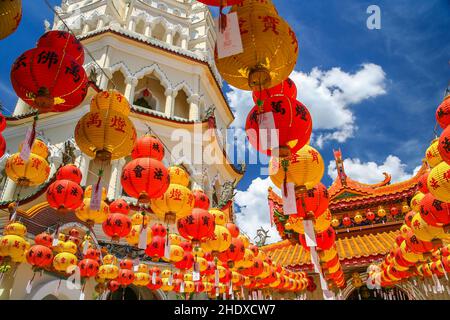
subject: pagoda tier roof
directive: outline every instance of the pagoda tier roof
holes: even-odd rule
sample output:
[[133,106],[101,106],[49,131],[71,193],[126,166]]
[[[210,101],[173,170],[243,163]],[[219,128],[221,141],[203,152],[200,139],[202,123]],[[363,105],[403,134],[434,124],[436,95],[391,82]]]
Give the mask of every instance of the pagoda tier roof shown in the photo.
[[[348,266],[363,265],[379,259],[390,251],[394,247],[396,238],[400,231],[394,231],[384,232],[372,234],[359,235],[341,238],[336,240],[335,246],[339,256],[339,259],[343,267]],[[261,247],[260,249],[270,256],[273,262],[282,266],[295,270],[314,270],[310,258],[310,253],[303,248],[299,243],[293,243],[287,239],[283,241]]]

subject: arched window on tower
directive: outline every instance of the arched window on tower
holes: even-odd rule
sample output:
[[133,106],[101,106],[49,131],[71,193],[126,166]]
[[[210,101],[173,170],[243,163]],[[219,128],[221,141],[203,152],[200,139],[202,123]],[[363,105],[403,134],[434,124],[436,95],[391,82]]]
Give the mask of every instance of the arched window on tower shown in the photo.
[[[125,89],[126,85],[125,82],[125,78],[122,72],[118,70],[114,72],[111,79],[108,84],[108,89],[117,89],[116,90],[123,94],[125,93]],[[115,88],[114,88],[114,84],[115,84]]]
[[137,24],[136,23],[135,32],[143,35],[145,32],[145,22],[143,20],[139,20]]
[[144,88],[139,91],[135,96],[134,105],[135,105],[148,109],[154,110],[158,110],[158,102],[155,98],[152,93],[148,88]]
[[181,36],[179,32],[178,31],[174,34],[173,39],[173,45],[179,47],[181,47]]
[[133,104],[144,108],[148,108],[155,111],[164,112],[165,94],[165,88],[161,85],[160,81],[157,77],[152,74],[149,74],[139,80],[137,85],[135,89],[135,95],[134,99]]
[[174,116],[184,119],[189,119],[190,108],[190,104],[187,101],[188,97],[184,90],[180,90],[177,95],[175,99],[174,114]]

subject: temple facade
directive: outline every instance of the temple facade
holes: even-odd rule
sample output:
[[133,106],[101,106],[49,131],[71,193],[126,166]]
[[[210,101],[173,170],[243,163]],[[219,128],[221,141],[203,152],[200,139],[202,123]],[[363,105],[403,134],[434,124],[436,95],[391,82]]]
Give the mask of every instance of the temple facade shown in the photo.
[[[337,177],[328,189],[330,202],[329,207],[332,217],[332,224],[336,232],[336,249],[348,284],[344,290],[338,290],[328,281],[328,286],[337,293],[337,299],[387,299],[420,300],[446,299],[450,298],[449,292],[437,294],[428,289],[428,283],[408,281],[398,285],[391,290],[369,290],[365,284],[367,277],[367,269],[371,263],[383,260],[385,256],[393,248],[406,214],[410,211],[409,204],[416,192],[419,178],[430,169],[425,160],[419,171],[411,178],[402,182],[391,183],[391,177],[388,173],[384,173],[385,179],[379,183],[373,184],[367,184],[356,181],[346,175],[341,153],[335,150]],[[288,216],[283,214],[283,199],[273,190],[269,188],[268,195],[269,206],[272,210],[274,224],[283,240],[277,243],[267,245],[262,248],[274,261],[291,270],[308,272],[316,279],[317,289],[313,292],[307,294],[307,299],[323,299],[322,291],[319,284],[319,277],[315,274],[309,252],[304,249],[298,240],[299,235],[289,227]],[[286,296],[285,299],[292,299],[296,297]],[[350,222],[343,223],[345,217]]]

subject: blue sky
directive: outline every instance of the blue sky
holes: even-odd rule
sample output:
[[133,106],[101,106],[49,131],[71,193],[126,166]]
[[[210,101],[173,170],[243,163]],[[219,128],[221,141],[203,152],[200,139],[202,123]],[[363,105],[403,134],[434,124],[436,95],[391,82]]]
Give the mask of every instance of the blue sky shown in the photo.
[[[382,179],[381,172],[386,169],[396,171],[395,179],[407,178],[420,163],[432,137],[435,121],[434,114],[450,78],[450,18],[450,2],[446,0],[411,0],[379,1],[351,0],[295,1],[275,0],[279,13],[295,30],[300,46],[300,52],[296,69],[298,78],[304,80],[297,84],[300,96],[309,101],[318,101],[318,105],[307,105],[313,115],[315,137],[341,131],[337,126],[327,131],[322,128],[327,127],[326,116],[321,110],[329,110],[324,102],[337,103],[342,115],[350,117],[345,123],[351,127],[351,133],[341,140],[325,139],[320,144],[320,150],[327,168],[332,158],[332,149],[341,147],[344,157],[353,159],[346,165],[347,173],[352,172],[356,177],[370,182]],[[24,0],[24,14],[22,22],[17,32],[0,43],[0,100],[6,108],[5,113],[10,113],[16,101],[9,80],[10,67],[17,56],[34,45],[39,36],[44,32],[43,19],[53,20],[53,16],[42,0]],[[241,201],[246,197],[257,198],[248,188],[267,187],[261,183],[259,167],[251,165],[239,186]],[[366,26],[367,6],[377,4],[381,10],[381,30],[369,30]],[[337,89],[336,93],[316,99],[314,92],[303,86],[307,81],[317,81],[331,91]],[[332,181],[326,168],[323,181],[328,186]],[[250,205],[247,211],[241,210],[242,217],[248,216],[253,209]],[[354,101],[348,102],[362,92],[362,96]],[[265,194],[260,192],[260,200],[264,202]],[[343,79],[347,88],[342,87],[339,79]],[[257,206],[266,206],[266,203],[255,202]],[[56,6],[61,1],[51,0]],[[241,109],[237,114],[242,118],[243,114]],[[368,168],[374,168],[371,177]],[[313,141],[314,147],[319,145]]]

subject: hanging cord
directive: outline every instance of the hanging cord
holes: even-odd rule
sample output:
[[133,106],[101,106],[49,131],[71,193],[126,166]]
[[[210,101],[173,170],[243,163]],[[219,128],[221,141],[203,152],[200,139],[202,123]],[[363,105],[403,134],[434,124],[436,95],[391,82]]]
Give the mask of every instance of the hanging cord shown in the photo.
[[[78,39],[78,38],[72,30],[67,24],[61,16],[52,6],[49,1],[50,0],[44,0],[45,3],[48,7],[58,18],[64,25],[68,32],[72,34],[74,37]],[[112,83],[114,89],[118,88],[114,82],[103,69],[96,61],[96,60],[90,51],[84,46],[83,47],[85,51],[91,59],[92,61],[109,81]]]

